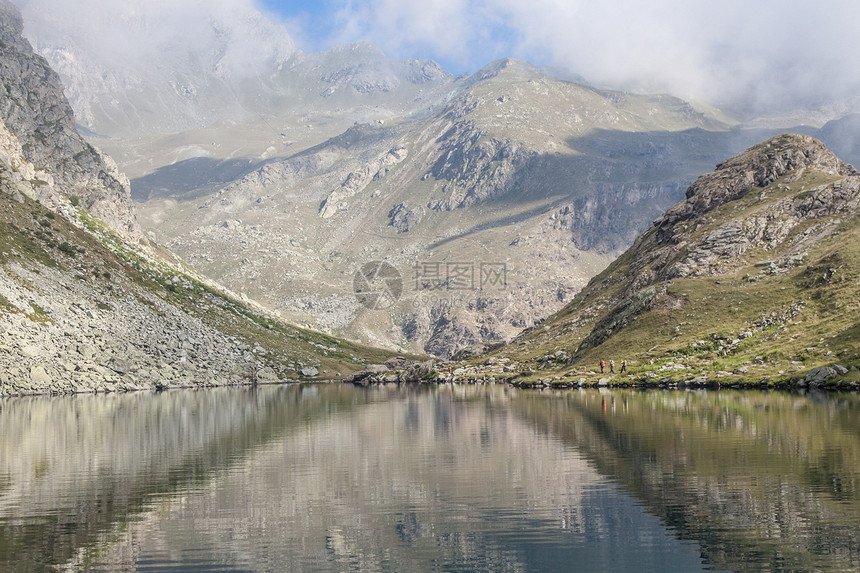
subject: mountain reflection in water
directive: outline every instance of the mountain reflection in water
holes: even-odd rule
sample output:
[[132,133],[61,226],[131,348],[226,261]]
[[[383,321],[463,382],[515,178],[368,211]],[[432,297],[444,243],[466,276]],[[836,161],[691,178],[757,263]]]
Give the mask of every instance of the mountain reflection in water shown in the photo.
[[0,402],[0,568],[11,571],[72,570],[342,571],[767,570],[851,569],[860,566],[860,429],[858,396],[824,394],[808,396],[751,392],[521,391],[507,387],[385,387],[359,389],[344,385],[305,385],[126,395],[12,399]]

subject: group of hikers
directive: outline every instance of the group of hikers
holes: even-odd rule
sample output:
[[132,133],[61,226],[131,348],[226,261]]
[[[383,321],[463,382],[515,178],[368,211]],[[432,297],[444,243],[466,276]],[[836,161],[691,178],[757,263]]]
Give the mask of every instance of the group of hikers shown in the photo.
[[[605,372],[605,368],[607,364],[605,360],[600,360],[599,367],[600,365],[600,372],[603,373]],[[614,368],[615,365],[613,360],[609,360],[608,364],[609,368],[609,373],[615,373]],[[625,373],[627,368],[626,367],[626,360],[622,360],[621,367],[619,373]]]

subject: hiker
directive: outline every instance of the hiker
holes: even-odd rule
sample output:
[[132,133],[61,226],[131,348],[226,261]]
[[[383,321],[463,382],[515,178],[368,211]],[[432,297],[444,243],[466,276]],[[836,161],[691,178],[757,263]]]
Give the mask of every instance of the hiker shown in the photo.
[[626,359],[624,360],[622,360],[621,366],[620,373],[622,373],[626,372]]
[[614,362],[615,361],[611,360],[609,362],[610,373],[614,373]]
[[603,361],[602,359],[599,364],[601,373],[604,373],[605,363],[604,359]]

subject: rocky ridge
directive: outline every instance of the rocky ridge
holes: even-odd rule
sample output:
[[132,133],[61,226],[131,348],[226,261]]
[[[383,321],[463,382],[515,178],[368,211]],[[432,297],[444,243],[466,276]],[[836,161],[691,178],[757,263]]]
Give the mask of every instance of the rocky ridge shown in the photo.
[[91,212],[122,233],[135,234],[136,228],[131,204],[129,181],[117,171],[116,164],[83,139],[78,133],[73,112],[63,93],[63,88],[58,75],[52,70],[45,59],[35,53],[27,40],[22,37],[23,23],[20,13],[8,0],[0,0],[0,116],[8,129],[15,133],[27,161],[52,174],[55,185],[40,185],[36,194],[39,201],[50,207],[56,207],[59,203],[58,189],[62,189],[66,196],[75,196]]
[[[809,136],[785,135],[764,142],[729,160],[720,163],[712,173],[700,177],[687,191],[685,200],[672,207],[654,222],[655,232],[643,234],[631,248],[637,253],[630,269],[638,275],[630,287],[634,290],[660,280],[693,276],[713,276],[731,272],[747,250],[759,248],[769,251],[784,241],[799,224],[808,219],[820,219],[857,208],[857,179],[848,176],[859,175],[853,167],[841,161],[820,142]],[[691,230],[706,223],[709,212],[734,201],[738,201],[757,189],[762,193],[760,200],[768,196],[763,190],[777,181],[785,190],[808,171],[844,178],[839,184],[800,196],[788,196],[744,216],[719,225],[704,236],[693,234],[695,242],[690,241]],[[842,221],[834,219],[815,238],[828,234]],[[800,243],[789,256],[803,251],[804,243]]]
[[[860,261],[857,239],[860,228],[860,174],[840,160],[819,141],[805,135],[782,135],[770,139],[718,165],[716,170],[699,178],[687,191],[687,198],[671,208],[634,242],[633,246],[594,279],[562,310],[492,354],[485,367],[472,367],[471,376],[487,375],[502,358],[524,383],[568,384],[661,382],[699,385],[737,383],[824,385],[840,379],[850,384],[859,384],[860,350],[858,292]],[[615,357],[615,373],[595,372],[594,364]],[[619,377],[620,358],[628,360],[628,370]]]

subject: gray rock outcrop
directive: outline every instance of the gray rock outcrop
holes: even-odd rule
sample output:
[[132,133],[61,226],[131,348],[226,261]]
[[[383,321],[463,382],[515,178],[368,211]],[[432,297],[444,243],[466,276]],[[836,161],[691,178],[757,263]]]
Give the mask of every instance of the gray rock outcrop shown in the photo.
[[385,177],[392,167],[405,160],[409,151],[404,147],[397,147],[390,150],[381,157],[366,164],[362,169],[350,173],[338,188],[330,192],[320,209],[320,216],[324,219],[334,216],[340,208],[343,201],[361,192],[372,182]]
[[809,371],[805,377],[805,381],[807,384],[815,386],[824,384],[829,380],[837,375],[837,373],[835,369],[828,367],[818,367]]
[[398,233],[406,233],[418,226],[425,212],[422,206],[411,208],[404,203],[399,203],[390,210],[388,215],[389,219],[389,225],[395,228]]
[[[691,276],[712,276],[730,272],[740,263],[743,254],[754,248],[770,249],[781,243],[803,222],[853,210],[860,204],[860,181],[853,167],[841,161],[818,140],[805,135],[789,134],[772,138],[718,165],[716,170],[699,178],[687,191],[687,198],[669,209],[655,221],[652,228],[637,239],[632,248],[638,255],[630,267],[638,275],[628,290],[629,294],[659,280]],[[777,201],[764,201],[766,197],[759,197],[762,206],[741,217],[726,222],[702,237],[696,235],[694,230],[706,223],[710,214],[729,202],[736,201],[775,182],[785,190],[808,169],[833,177],[835,181],[800,194],[789,194]],[[839,219],[832,219],[827,229],[822,229],[813,236],[805,235],[797,240],[794,255],[802,260],[802,253],[807,247],[805,240],[828,234]]]

